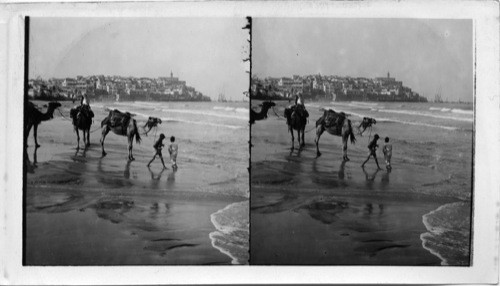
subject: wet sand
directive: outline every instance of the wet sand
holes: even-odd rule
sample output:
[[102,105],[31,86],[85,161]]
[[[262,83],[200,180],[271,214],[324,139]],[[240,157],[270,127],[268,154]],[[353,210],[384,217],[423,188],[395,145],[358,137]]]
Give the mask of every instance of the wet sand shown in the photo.
[[[314,142],[315,130],[306,133],[306,145],[303,150],[290,152],[291,140],[284,120],[270,114],[270,118],[252,125],[251,210],[251,264],[278,265],[463,265],[469,264],[470,203],[457,197],[452,189],[456,191],[458,183],[435,168],[394,159],[392,172],[387,172],[380,156],[379,163],[385,169],[378,171],[372,158],[363,169],[361,165],[366,158],[367,137],[359,137],[356,145],[348,145],[349,162],[342,163],[341,138],[324,133],[320,142],[321,157],[317,158]],[[312,114],[305,131],[312,129],[315,119],[321,114],[317,111],[309,110]],[[444,206],[450,206],[448,212],[435,212]]]
[[[127,138],[110,133],[106,139],[107,157],[101,157],[100,130],[91,133],[91,146],[87,149],[76,149],[76,138],[70,122],[56,111],[54,119],[39,126],[38,139],[42,146],[35,150],[31,134],[28,140],[28,157],[26,181],[26,203],[25,256],[27,265],[177,265],[246,263],[241,256],[236,259],[214,247],[210,234],[218,231],[210,216],[232,204],[240,202],[243,209],[248,206],[247,199],[235,190],[231,194],[232,184],[239,180],[220,168],[214,167],[186,156],[179,158],[179,169],[173,170],[168,162],[168,153],[164,155],[168,169],[162,170],[160,160],[156,160],[149,169],[145,166],[152,156],[153,135],[142,137],[143,141],[141,145],[134,144],[135,161],[127,161]],[[94,110],[96,118],[91,130],[95,130],[106,113],[102,110]],[[67,117],[72,103],[65,103],[61,112]]]

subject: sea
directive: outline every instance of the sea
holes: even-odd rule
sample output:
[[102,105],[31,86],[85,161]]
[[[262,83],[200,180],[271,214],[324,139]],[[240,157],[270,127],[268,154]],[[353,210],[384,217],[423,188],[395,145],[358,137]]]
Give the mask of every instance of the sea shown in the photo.
[[[202,185],[194,183],[193,192],[208,193],[237,198],[238,202],[233,203],[210,215],[210,219],[214,226],[214,230],[208,234],[212,242],[212,246],[231,258],[233,264],[248,264],[249,210],[248,201],[250,193],[248,172],[249,158],[248,144],[249,128],[249,115],[248,102],[138,102],[97,102],[92,104],[92,109],[116,109],[134,114],[138,122],[145,122],[149,116],[160,118],[162,123],[157,130],[153,129],[149,135],[157,138],[162,131],[166,136],[165,145],[169,143],[170,136],[175,136],[179,146],[179,152],[178,165],[182,169],[182,161],[193,162],[221,170],[230,178],[227,182]],[[168,160],[168,154],[163,156]],[[191,178],[195,183],[197,178]]]

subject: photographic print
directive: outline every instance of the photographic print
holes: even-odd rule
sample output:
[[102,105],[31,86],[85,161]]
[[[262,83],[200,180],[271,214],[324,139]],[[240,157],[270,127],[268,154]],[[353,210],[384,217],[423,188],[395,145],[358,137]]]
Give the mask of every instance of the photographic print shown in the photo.
[[0,285],[73,284],[123,285],[198,284],[498,284],[499,147],[499,10],[497,1],[270,1],[40,2],[0,4],[0,63],[0,105],[3,109],[2,172],[0,199]]
[[451,19],[289,18],[254,18],[252,30],[251,135],[251,265],[344,265],[471,266],[474,133],[473,20]]
[[25,107],[24,265],[224,265],[248,263],[249,212],[248,141],[248,64],[244,61],[248,56],[248,32],[246,18],[98,18],[32,17],[26,20],[28,44],[27,64],[28,74]]

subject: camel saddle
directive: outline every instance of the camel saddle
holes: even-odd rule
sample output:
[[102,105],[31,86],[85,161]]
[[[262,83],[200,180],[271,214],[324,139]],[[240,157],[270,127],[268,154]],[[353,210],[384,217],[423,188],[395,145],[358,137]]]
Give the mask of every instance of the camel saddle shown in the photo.
[[132,116],[133,115],[128,112],[122,112],[116,109],[112,110],[114,111],[110,111],[109,121],[110,127],[114,128],[115,127],[121,126],[122,128],[126,129]]
[[70,117],[74,119],[72,120],[76,120],[80,115],[84,115],[89,118],[93,118],[94,116],[94,114],[89,105],[80,105],[70,110]]
[[284,116],[285,116],[287,120],[286,124],[289,125],[293,120],[297,119],[297,116],[305,118],[307,118],[309,117],[309,113],[308,112],[303,105],[294,105],[296,106],[292,106],[285,108]]
[[303,105],[295,105],[287,108],[286,107],[285,114],[286,117],[288,113],[290,117],[294,117],[297,115],[307,118],[309,117],[309,113],[308,112]]
[[325,110],[322,119],[323,117],[324,127],[327,128],[333,128],[335,127],[340,134],[344,121],[347,117],[345,113],[343,112],[335,112],[334,110],[330,109],[329,110]]

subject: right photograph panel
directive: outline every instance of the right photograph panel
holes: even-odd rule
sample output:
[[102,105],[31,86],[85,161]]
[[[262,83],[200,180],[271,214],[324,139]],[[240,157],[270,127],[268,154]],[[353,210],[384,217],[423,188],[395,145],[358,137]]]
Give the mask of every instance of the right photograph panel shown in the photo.
[[474,83],[473,20],[428,19],[252,18],[251,142],[250,265],[346,265],[469,266],[471,261],[473,193]]

